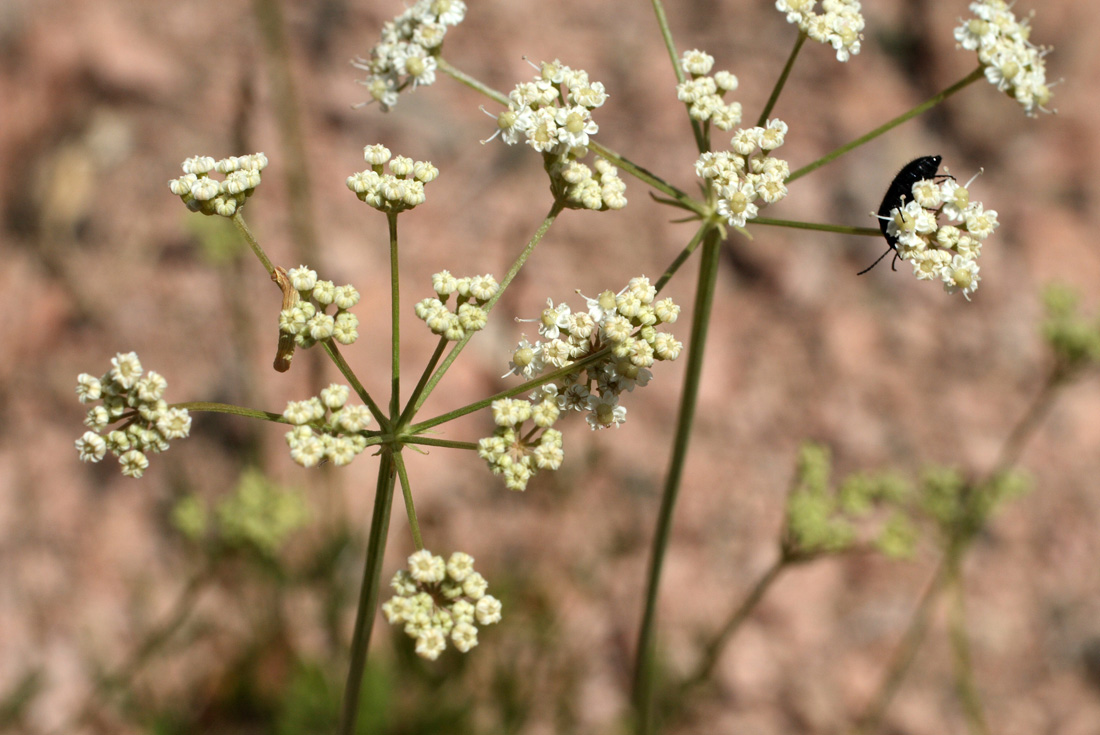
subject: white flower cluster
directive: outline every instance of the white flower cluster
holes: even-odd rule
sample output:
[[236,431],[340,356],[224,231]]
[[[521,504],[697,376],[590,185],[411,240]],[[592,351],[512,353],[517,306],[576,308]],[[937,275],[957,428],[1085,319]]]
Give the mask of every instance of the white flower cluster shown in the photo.
[[1035,46],[1029,42],[1030,28],[1027,20],[1017,20],[1009,4],[1001,0],[984,0],[969,4],[974,17],[962,21],[954,32],[957,43],[963,48],[977,51],[979,60],[985,69],[985,76],[990,83],[1022,105],[1027,115],[1036,116],[1036,110],[1048,111],[1045,107],[1053,96],[1046,82],[1044,56],[1052,49]]
[[710,75],[714,62],[714,57],[700,50],[691,50],[684,53],[681,60],[681,69],[692,78],[677,86],[677,98],[689,106],[689,114],[692,119],[702,122],[711,121],[719,130],[728,131],[740,124],[742,117],[742,105],[738,102],[725,103],[722,98],[725,94],[737,88],[739,83],[737,77],[728,71],[719,71]]
[[[478,276],[457,278],[448,271],[444,270],[432,276],[433,288],[440,298],[427,298],[417,303],[414,308],[416,316],[427,323],[432,332],[451,341],[460,341],[470,333],[483,329],[487,322],[488,313],[483,306],[499,292],[499,285],[493,276],[489,274]],[[456,310],[452,311],[446,303],[453,294],[457,294]]]
[[[401,212],[412,208],[425,201],[425,185],[437,177],[440,171],[431,162],[414,160],[403,156],[391,157],[391,151],[379,143],[365,146],[364,156],[371,168],[347,177],[346,186],[355,193],[360,200],[383,212]],[[383,165],[388,162],[391,174],[383,174]]]
[[718,197],[717,213],[732,226],[741,227],[759,214],[759,208],[754,202],[759,199],[768,204],[778,202],[788,194],[785,181],[789,174],[789,164],[784,160],[767,155],[782,145],[788,128],[785,122],[778,119],[768,120],[767,126],[738,129],[731,141],[732,151],[704,152],[695,163],[696,174],[711,182]]
[[434,660],[445,650],[449,639],[459,651],[466,653],[478,644],[478,625],[485,626],[500,622],[502,606],[499,600],[487,593],[487,581],[473,568],[474,558],[462,552],[454,552],[447,561],[427,550],[421,550],[408,557],[408,570],[398,570],[390,584],[396,594],[381,606],[389,624],[403,624],[405,633],[416,640],[415,652],[423,658]]
[[[306,349],[321,341],[331,338],[343,345],[351,345],[358,337],[358,317],[348,310],[359,302],[360,294],[352,285],[335,286],[332,281],[318,280],[316,271],[302,265],[287,271],[288,280],[299,295],[291,307],[280,311],[279,326],[282,333],[293,336],[295,345]],[[331,304],[337,307],[334,315],[327,314],[326,310]]]
[[594,171],[580,161],[586,156],[589,137],[598,131],[598,126],[591,116],[591,111],[605,104],[607,94],[601,81],[591,82],[586,71],[572,69],[557,60],[540,64],[540,73],[533,81],[518,84],[509,95],[509,108],[496,117],[498,130],[488,140],[499,136],[510,146],[522,140],[543,155],[546,168],[551,178],[551,188],[556,196],[562,196],[570,207],[594,210],[621,209],[626,206],[625,185],[614,166],[605,159],[597,158]]
[[320,397],[314,397],[304,401],[290,401],[283,413],[283,417],[295,427],[285,434],[292,460],[306,468],[316,466],[327,459],[337,466],[347,465],[367,447],[367,439],[360,433],[369,425],[371,417],[369,410],[363,405],[347,405],[350,389],[345,385],[332,384],[321,391]]
[[[595,298],[586,298],[587,311],[573,312],[565,302],[555,305],[550,299],[538,322],[541,339],[532,344],[524,337],[513,354],[509,373],[531,380],[546,371],[565,367],[605,348],[611,348],[605,358],[537,389],[527,400],[507,399],[493,402],[492,409],[497,430],[479,442],[479,456],[486,460],[494,474],[502,475],[509,490],[524,490],[530,478],[540,469],[559,469],[563,456],[561,432],[551,428],[563,411],[587,412],[586,420],[593,430],[619,426],[626,419],[626,408],[619,404],[619,394],[647,384],[652,376],[649,369],[656,361],[677,359],[683,345],[669,333],[656,330],[658,325],[675,323],[681,309],[670,299],[655,300],[657,292],[646,276],[634,277],[621,292],[605,291]],[[535,427],[528,431],[523,425],[530,418]]]
[[[886,233],[897,238],[897,255],[913,264],[915,276],[921,280],[941,280],[949,293],[962,292],[966,298],[977,289],[980,278],[976,260],[981,251],[982,243],[999,225],[996,210],[985,210],[981,202],[970,202],[967,185],[961,185],[952,178],[945,178],[939,182],[928,180],[916,182],[912,188],[912,199],[891,211]],[[941,215],[958,224],[940,225],[937,218]]]
[[352,62],[354,66],[369,73],[367,78],[358,82],[368,88],[372,101],[377,101],[385,112],[397,104],[398,94],[406,88],[434,84],[438,56],[448,28],[462,22],[466,13],[466,4],[461,0],[418,0],[415,4],[395,19],[384,24],[380,42],[372,49],[370,60],[358,59]]
[[[169,440],[188,437],[192,421],[186,409],[169,407],[163,399],[167,383],[164,377],[154,371],[144,372],[136,352],[118,353],[111,361],[113,368],[100,378],[84,373],[78,375],[76,391],[81,403],[103,401],[89,410],[84,422],[89,428],[75,444],[82,461],[95,463],[103,459],[107,450],[119,458],[123,475],[140,478],[149,464],[146,454],[151,452],[158,453],[169,448]],[[101,437],[101,432],[117,420],[125,423]]]
[[788,22],[798,25],[801,31],[814,41],[832,46],[836,53],[838,61],[845,62],[860,51],[863,30],[865,25],[861,12],[861,3],[857,0],[822,0],[822,13],[815,13],[816,0],[777,0],[776,5],[777,9],[785,13]]
[[[180,197],[189,210],[207,215],[219,215],[231,218],[251,195],[262,179],[260,172],[269,164],[264,152],[244,156],[227,158],[216,161],[210,156],[196,156],[183,161],[182,166],[185,176],[168,181],[171,192]],[[225,175],[221,181],[210,177],[212,170]]]

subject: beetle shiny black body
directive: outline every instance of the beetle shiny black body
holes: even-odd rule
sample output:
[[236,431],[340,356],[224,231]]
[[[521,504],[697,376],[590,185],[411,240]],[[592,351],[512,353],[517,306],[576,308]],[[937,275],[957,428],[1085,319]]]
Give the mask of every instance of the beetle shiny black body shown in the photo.
[[920,157],[906,164],[893,179],[889,186],[878,211],[881,230],[890,248],[870,266],[856,275],[861,275],[869,271],[891,251],[895,250],[895,264],[897,256],[897,237],[888,233],[891,210],[902,207],[906,201],[912,199],[912,188],[915,183],[936,177],[943,156],[934,155]]

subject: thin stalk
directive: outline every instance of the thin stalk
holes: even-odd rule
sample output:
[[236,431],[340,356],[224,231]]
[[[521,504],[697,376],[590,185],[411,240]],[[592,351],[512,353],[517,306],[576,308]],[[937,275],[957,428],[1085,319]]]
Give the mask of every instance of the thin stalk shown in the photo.
[[932,606],[944,587],[949,577],[949,566],[945,559],[941,559],[912,616],[906,632],[894,653],[886,675],[880,685],[879,690],[865,712],[859,719],[852,731],[853,735],[861,735],[877,731],[880,727],[886,711],[888,707],[912,665],[929,626]]
[[707,224],[703,224],[693,236],[691,240],[668,267],[664,273],[658,280],[655,285],[656,292],[659,293],[663,288],[697,248],[704,235],[713,228],[713,225]]
[[633,700],[639,733],[648,734],[654,731],[653,700],[657,601],[663,562],[668,549],[673,515],[685,465],[701,381],[701,375],[719,265],[721,242],[719,230],[714,227],[704,238],[684,383],[672,453],[650,555],[649,570],[643,617],[637,646],[633,690]]
[[976,735],[990,735],[990,731],[984,715],[975,680],[966,625],[964,586],[961,573],[961,557],[964,550],[960,544],[957,553],[951,555],[949,562],[950,575],[951,604],[949,610],[949,635],[953,654],[955,687],[956,693],[963,707],[970,731]]
[[433,354],[424,368],[417,384],[403,412],[395,425],[399,427],[404,426],[411,420],[413,408],[426,387],[428,381],[443,355],[449,343],[445,337],[441,336]]
[[729,642],[733,635],[748,618],[763,598],[768,589],[776,582],[782,572],[789,567],[790,559],[781,554],[759,579],[739,606],[733,610],[730,616],[715,637],[704,649],[703,657],[693,674],[685,679],[679,688],[681,696],[710,678],[722,651]]
[[455,67],[441,57],[437,57],[437,68],[460,83],[492,99],[506,108],[509,104],[509,99],[506,95],[482,83],[476,79],[466,74]]
[[415,550],[419,551],[424,548],[423,540],[419,526],[406,467],[401,453],[395,453],[393,457],[402,491],[408,519],[413,539]]
[[[686,78],[680,62],[680,56],[676,48],[664,8],[661,0],[650,0],[653,8],[661,35],[670,58],[671,64],[678,84],[684,83]],[[706,133],[700,122],[691,118],[689,113],[689,118],[698,149],[701,152],[710,149]],[[690,105],[685,105],[685,109],[690,112]]]
[[799,31],[796,41],[781,73],[774,86],[770,96],[758,119],[757,126],[764,127],[770,114],[778,100],[793,67],[795,61],[800,51],[806,40],[807,36],[805,32]]
[[395,421],[399,414],[400,398],[400,291],[397,225],[397,213],[387,212],[387,219],[389,228],[391,283],[391,384],[390,415]]
[[331,339],[327,339],[320,343],[352,388],[368,408],[372,415],[378,422],[383,433],[392,433],[392,425],[389,419],[368,393],[342,355],[336,343]]
[[711,212],[705,203],[695,199],[651,172],[598,142],[590,139],[588,147],[602,157],[657,190],[678,202],[686,209],[693,212],[701,217],[708,217]]
[[379,593],[379,585],[391,512],[396,475],[393,456],[389,451],[383,451],[379,467],[374,507],[371,523],[362,582],[351,647],[351,656],[338,735],[351,735],[355,733],[358,716],[359,698]]
[[819,231],[853,235],[881,237],[883,232],[878,228],[858,227],[842,225],[825,224],[767,218],[754,218],[750,223],[754,225],[776,226],[794,229]]
[[196,401],[170,404],[168,408],[181,408],[189,411],[222,413],[263,420],[284,423],[288,423],[286,419],[280,414],[223,403]]
[[419,436],[403,436],[401,441],[405,444],[431,446],[476,451],[480,446],[476,443],[441,439]]
[[239,208],[234,214],[231,219],[237,229],[266,270],[270,277],[275,271],[273,263],[268,257],[247,225]]
[[[547,215],[524,249],[501,282],[498,291],[483,307],[486,312],[490,312],[523,266],[528,258],[545,235],[564,207],[561,202],[555,201]],[[438,369],[431,377],[420,394],[412,405],[412,412],[407,407],[404,413],[411,417],[419,410],[463,349],[473,336],[473,332],[468,334],[457,342]]]
[[1048,376],[1044,384],[1026,411],[1014,427],[1005,442],[990,477],[1004,472],[1017,463],[1027,441],[1035,432],[1039,424],[1051,409],[1058,392],[1066,383],[1066,376],[1062,366],[1056,365]]
[[984,77],[984,68],[980,66],[962,79],[911,110],[901,115],[860,137],[838,148],[816,161],[792,173],[786,180],[788,184],[832,161],[853,149],[881,135],[937,105],[975,81]]

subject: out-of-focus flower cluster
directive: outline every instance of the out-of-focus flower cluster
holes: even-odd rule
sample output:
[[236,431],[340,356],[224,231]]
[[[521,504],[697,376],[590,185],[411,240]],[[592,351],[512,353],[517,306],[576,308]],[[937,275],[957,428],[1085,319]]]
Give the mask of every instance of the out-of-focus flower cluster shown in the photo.
[[[359,199],[382,212],[396,213],[410,209],[425,201],[425,185],[437,178],[439,171],[431,162],[414,160],[403,156],[391,157],[391,151],[379,143],[365,146],[364,158],[372,167],[348,177],[346,183]],[[389,162],[390,174],[383,173],[383,165]]]
[[[351,285],[335,286],[332,281],[318,280],[316,271],[304,265],[287,270],[287,277],[293,289],[299,294],[291,306],[280,311],[279,324],[281,333],[293,336],[295,345],[306,349],[321,341],[331,338],[343,345],[351,345],[358,337],[358,317],[349,311],[360,300],[360,293]],[[326,314],[326,310],[331,304],[336,306],[335,315]]]
[[[456,278],[446,269],[432,276],[433,287],[439,298],[427,298],[417,303],[414,308],[416,316],[425,322],[434,333],[452,341],[462,340],[470,333],[478,331],[485,327],[488,314],[484,307],[499,292],[499,283],[489,274],[478,276]],[[453,294],[457,294],[456,308],[453,312],[446,303]]]
[[1031,29],[1026,19],[1018,20],[1012,11],[1011,6],[1002,0],[984,0],[969,5],[974,18],[962,19],[954,34],[957,42],[963,48],[977,51],[979,60],[984,67],[987,80],[1001,91],[1018,102],[1029,116],[1035,116],[1038,110],[1050,112],[1046,107],[1053,95],[1046,82],[1044,56],[1051,51],[1051,47],[1036,47],[1028,41]]
[[[916,277],[921,280],[940,280],[949,293],[962,292],[967,299],[977,289],[980,279],[977,261],[983,242],[998,226],[997,211],[985,210],[981,202],[970,202],[968,188],[949,177],[939,182],[923,179],[912,186],[912,197],[901,207],[891,210],[887,233],[897,238],[896,248],[898,256],[912,263]],[[955,224],[940,225],[938,218],[942,215]]]
[[1043,335],[1054,352],[1061,372],[1066,375],[1073,371],[1100,364],[1100,315],[1087,316],[1079,312],[1080,295],[1066,285],[1053,285],[1044,289],[1043,297],[1047,314],[1043,326]]
[[302,493],[280,487],[254,468],[243,471],[235,491],[217,502],[213,517],[203,499],[194,494],[185,495],[173,508],[172,517],[173,523],[179,531],[194,542],[211,537],[216,543],[237,548],[251,548],[268,557],[275,555],[292,532],[304,526],[309,518],[308,508]]
[[814,41],[831,46],[836,52],[838,61],[845,62],[860,51],[863,30],[865,25],[861,12],[861,3],[857,0],[822,0],[822,13],[815,12],[816,0],[777,0],[776,5],[777,9],[786,14],[787,21],[798,25],[801,31]]
[[[85,372],[78,376],[76,391],[81,403],[101,402],[89,410],[84,422],[89,429],[75,443],[81,461],[94,463],[102,460],[108,450],[119,458],[123,475],[140,478],[149,464],[147,454],[168,450],[170,440],[184,438],[190,433],[191,419],[186,408],[169,408],[163,398],[168,383],[164,377],[153,371],[145,373],[136,353],[117,354],[111,361],[113,367],[99,379]],[[124,423],[101,436],[109,425],[120,421]]]
[[685,51],[681,59],[681,69],[692,78],[676,86],[678,99],[688,105],[691,118],[701,122],[710,122],[720,130],[727,131],[734,129],[742,121],[742,105],[735,101],[727,103],[722,99],[726,93],[736,89],[739,83],[737,77],[728,71],[721,71],[711,74],[715,59],[711,55],[699,50]]
[[462,0],[419,0],[415,4],[395,19],[384,24],[380,42],[372,49],[370,59],[357,59],[352,65],[367,72],[367,78],[358,82],[368,88],[372,101],[378,102],[383,110],[387,111],[397,103],[399,93],[409,87],[434,84],[438,57],[448,28],[461,22],[465,18],[466,6]]
[[[268,164],[268,160],[263,152],[218,160],[208,156],[195,156],[182,162],[184,176],[169,181],[169,187],[173,194],[179,196],[189,210],[207,215],[219,215],[231,218],[251,195],[262,179],[260,173]],[[224,179],[220,181],[211,177],[210,172],[224,173]]]
[[599,130],[591,114],[593,110],[603,105],[608,96],[601,81],[591,82],[586,71],[572,69],[556,60],[540,64],[540,73],[533,81],[518,84],[509,95],[509,108],[496,117],[498,129],[488,140],[499,136],[510,146],[522,141],[543,155],[545,167],[551,178],[551,189],[557,197],[563,197],[569,207],[593,210],[621,209],[626,206],[625,185],[614,166],[604,158],[597,158],[594,171],[582,162],[588,151],[589,137]]
[[649,382],[652,375],[649,369],[656,361],[677,359],[683,344],[658,326],[676,322],[681,308],[669,299],[656,300],[656,290],[645,276],[633,278],[621,292],[605,291],[595,298],[586,298],[587,311],[573,312],[566,303],[554,304],[550,299],[538,322],[541,339],[532,344],[524,336],[513,354],[509,373],[531,381],[544,372],[566,367],[608,347],[606,357],[538,388],[526,400],[515,398],[494,401],[491,408],[497,428],[492,436],[479,440],[479,455],[486,460],[494,474],[502,475],[509,490],[523,490],[539,469],[558,470],[564,458],[561,431],[551,428],[563,411],[587,412],[586,420],[593,430],[619,426],[626,419],[626,408],[619,403],[619,396]]
[[367,439],[360,432],[364,431],[370,423],[371,415],[367,407],[360,405],[348,405],[349,388],[343,385],[332,384],[321,391],[320,397],[314,397],[304,401],[290,401],[283,413],[283,417],[295,427],[285,434],[292,460],[304,467],[314,467],[326,459],[338,466],[347,465],[367,447]]
[[[820,445],[807,443],[800,449],[796,478],[787,502],[783,546],[784,554],[791,560],[804,560],[820,554],[844,551],[862,543],[869,544],[891,557],[904,557],[913,554],[917,536],[916,529],[910,517],[909,503],[912,495],[911,484],[889,473],[872,474],[858,473],[845,478],[835,489],[830,488],[832,465],[830,450]],[[876,508],[883,512],[874,515]]]
[[446,649],[448,639],[461,652],[466,653],[478,644],[478,625],[487,626],[501,621],[501,602],[487,592],[488,584],[482,575],[474,570],[474,558],[462,552],[454,552],[447,561],[425,549],[408,557],[408,570],[398,570],[391,583],[395,595],[381,606],[389,624],[404,626],[404,632],[416,641],[415,653],[424,658],[434,660]]
[[696,174],[712,184],[717,197],[717,213],[732,226],[741,227],[759,214],[759,207],[755,202],[760,200],[767,204],[778,202],[787,195],[786,179],[790,172],[788,163],[782,159],[772,157],[768,154],[783,144],[788,127],[782,120],[768,120],[767,126],[738,129],[731,140],[732,151],[704,152],[695,163]]

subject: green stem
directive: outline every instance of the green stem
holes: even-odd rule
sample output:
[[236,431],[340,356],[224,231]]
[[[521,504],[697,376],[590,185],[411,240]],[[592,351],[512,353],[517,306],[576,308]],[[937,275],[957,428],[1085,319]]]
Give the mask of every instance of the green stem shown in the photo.
[[668,548],[673,515],[686,460],[694,415],[698,400],[706,342],[719,266],[721,243],[719,231],[715,228],[709,231],[704,239],[684,384],[669,470],[667,475],[651,551],[644,612],[637,646],[633,693],[633,698],[639,733],[646,734],[654,731],[653,703],[656,621],[656,606],[663,562]]
[[414,390],[407,403],[405,408],[395,426],[404,427],[411,419],[414,408],[425,388],[429,379],[433,373],[449,343],[447,339],[441,336],[434,352],[424,369]]
[[1017,463],[1027,440],[1035,433],[1039,424],[1051,408],[1059,391],[1066,384],[1065,375],[1062,367],[1055,365],[1044,384],[1027,410],[1011,431],[1003,446],[990,477],[1003,473]]
[[508,107],[509,101],[508,96],[484,84],[453,66],[442,57],[437,57],[436,61],[438,69],[462,84],[492,99],[505,107]]
[[708,680],[712,674],[721,653],[733,635],[748,618],[760,602],[767,591],[791,562],[787,556],[781,554],[759,579],[739,606],[733,610],[726,622],[710,643],[705,647],[702,659],[693,674],[685,679],[680,688],[681,697],[691,689]]
[[870,236],[881,237],[883,232],[878,228],[859,227],[805,222],[767,218],[754,218],[749,224],[755,224],[805,230],[820,231],[863,236]]
[[368,393],[342,355],[336,343],[331,339],[327,339],[320,343],[352,388],[368,408],[380,426],[382,433],[392,433],[392,425],[389,419]]
[[384,450],[379,467],[374,507],[370,529],[362,582],[351,647],[351,655],[339,730],[339,735],[353,735],[356,731],[360,692],[379,594],[379,585],[392,506],[395,477],[393,454]]
[[288,423],[286,419],[280,414],[237,406],[236,405],[213,402],[196,401],[170,404],[168,408],[181,408],[189,411],[222,413],[282,423]]
[[[665,11],[661,0],[650,0],[653,8],[661,35],[670,58],[673,70],[678,84],[682,84],[687,80],[681,66],[680,57],[675,45]],[[698,150],[702,152],[709,149],[709,144],[706,133],[700,122],[690,117],[690,105],[685,104],[685,108],[689,113],[689,117]]]
[[[563,209],[562,202],[555,201],[546,217],[502,281],[498,290],[483,308],[489,313],[501,297],[507,288]],[[435,373],[428,381],[420,395],[412,405],[412,412],[407,407],[404,413],[411,417],[419,410],[466,345],[475,334],[469,333],[456,343]]]
[[441,439],[419,436],[404,436],[401,441],[405,444],[409,444],[468,450],[472,450],[476,451],[480,446],[476,443]]
[[239,208],[231,218],[238,231],[249,245],[253,252],[260,261],[270,276],[274,273],[274,265],[268,257],[247,225]]
[[756,125],[762,127],[766,125],[769,116],[778,100],[793,67],[795,61],[807,37],[805,32],[800,31],[791,52],[766,104],[761,113]]
[[964,549],[962,545],[958,545],[958,551],[949,556],[951,600],[949,611],[949,635],[953,654],[955,685],[956,692],[962,705],[971,732],[977,735],[989,735],[990,731],[986,722],[975,682],[966,624],[964,587],[961,574],[961,559]]
[[424,545],[416,513],[410,484],[405,464],[401,453],[394,453],[394,460],[402,490],[405,505],[415,550],[419,551],[423,549]]
[[687,245],[678,255],[655,284],[655,289],[659,293],[670,280],[673,276],[697,248],[704,235],[713,228],[713,225],[703,224],[693,236],[691,240]]
[[894,654],[885,676],[874,699],[856,724],[852,732],[861,735],[878,731],[888,707],[912,665],[929,626],[932,606],[949,579],[949,566],[946,559],[942,559],[935,571],[910,620],[909,626]]
[[387,212],[387,218],[389,229],[391,281],[391,384],[390,415],[392,419],[396,420],[399,414],[400,398],[400,292],[397,223],[397,213]]
[[832,161],[851,150],[883,134],[940,103],[972,83],[984,77],[984,68],[980,66],[962,79],[913,109],[835,150],[818,160],[792,173],[786,180],[788,184]]
[[683,207],[702,217],[706,217],[711,213],[705,203],[694,199],[690,196],[646,169],[624,157],[594,140],[590,140],[588,148],[602,157],[648,185],[680,203]]

